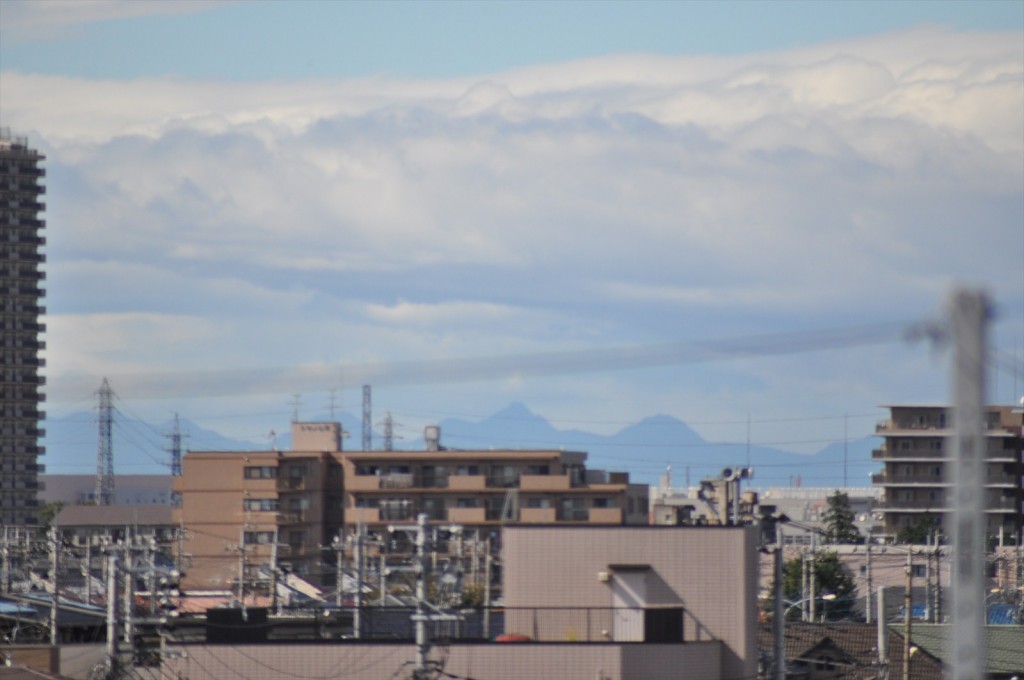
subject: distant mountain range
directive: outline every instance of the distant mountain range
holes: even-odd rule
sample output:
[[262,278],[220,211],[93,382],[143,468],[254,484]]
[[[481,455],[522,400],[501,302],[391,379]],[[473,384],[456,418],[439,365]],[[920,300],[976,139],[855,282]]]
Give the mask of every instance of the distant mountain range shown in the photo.
[[[845,478],[849,486],[869,486],[868,474],[880,468],[870,457],[880,441],[874,436],[830,444],[812,455],[740,442],[708,442],[684,422],[667,414],[651,416],[607,436],[578,429],[559,429],[521,403],[514,403],[480,422],[451,418],[440,421],[442,446],[451,449],[485,450],[496,449],[561,449],[587,452],[589,468],[631,472],[632,481],[656,485],[671,465],[671,486],[697,485],[701,479],[717,475],[722,468],[748,464],[756,471],[750,487],[803,486],[829,488],[843,486]],[[170,471],[169,436],[174,427],[173,421],[157,424],[147,423],[118,412],[113,427],[114,470],[120,474],[158,474]],[[98,431],[95,413],[80,413],[47,420],[44,441],[47,452],[43,460],[50,474],[95,474]],[[228,438],[182,418],[180,425],[184,450],[257,450],[271,448],[271,439],[258,443]],[[346,412],[340,419],[345,430],[353,434],[345,442],[346,449],[359,448],[362,421]],[[403,450],[423,450],[423,438],[396,441],[396,448]],[[273,441],[280,450],[290,448],[290,434],[284,431]],[[374,433],[374,446],[380,447],[379,435]]]

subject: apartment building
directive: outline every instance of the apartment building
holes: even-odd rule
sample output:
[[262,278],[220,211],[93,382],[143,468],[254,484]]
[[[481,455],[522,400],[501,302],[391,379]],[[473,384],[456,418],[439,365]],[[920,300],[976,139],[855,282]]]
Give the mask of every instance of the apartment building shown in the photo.
[[39,234],[45,225],[40,216],[44,208],[42,200],[45,188],[40,181],[45,174],[41,165],[45,157],[29,146],[26,138],[13,137],[7,129],[0,129],[0,524],[7,526],[36,525],[39,483],[36,475],[43,466],[36,461],[45,452],[40,445],[43,395],[40,390],[45,381],[39,372],[45,361],[38,356],[44,345],[39,338],[46,328],[38,319],[46,310],[39,304],[44,294],[41,286],[46,274],[40,269],[46,258],[40,251],[46,240]]
[[[895,536],[903,527],[913,526],[927,514],[936,521],[940,531],[948,532],[952,486],[950,456],[954,433],[953,410],[944,406],[890,405],[890,418],[877,426],[876,431],[884,440],[882,447],[873,451],[873,458],[884,465],[884,470],[872,476],[872,483],[884,489],[883,503],[877,510],[884,514],[884,532]],[[989,406],[985,411],[986,500],[987,534],[1001,543],[1020,541],[1024,527],[1024,424],[1022,410],[1004,406]]]
[[506,524],[647,525],[647,486],[629,483],[628,474],[586,470],[586,453],[559,451],[448,451],[439,446],[427,451],[342,452],[340,426],[336,423],[292,423],[292,451],[189,452],[183,457],[182,475],[174,480],[174,490],[182,499],[176,517],[185,527],[184,553],[189,556],[187,587],[235,588],[242,577],[249,587],[268,580],[272,567],[285,568],[314,582],[333,581],[333,541],[353,536],[360,528],[371,539],[385,537],[390,526],[413,525],[421,512],[442,532],[458,524],[465,539],[489,537]]

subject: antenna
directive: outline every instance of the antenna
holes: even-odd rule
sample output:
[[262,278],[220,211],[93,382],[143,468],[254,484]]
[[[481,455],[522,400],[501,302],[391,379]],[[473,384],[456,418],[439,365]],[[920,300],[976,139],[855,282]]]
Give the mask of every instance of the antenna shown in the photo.
[[99,397],[97,475],[95,491],[95,504],[104,506],[113,504],[115,496],[113,461],[112,428],[114,412],[113,401],[114,393],[105,377],[97,393]]

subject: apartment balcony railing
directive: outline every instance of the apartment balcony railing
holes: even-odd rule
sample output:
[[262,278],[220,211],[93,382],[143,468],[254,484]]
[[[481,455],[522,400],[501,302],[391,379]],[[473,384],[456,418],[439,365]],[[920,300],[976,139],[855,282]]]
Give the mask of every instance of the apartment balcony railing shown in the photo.
[[519,521],[522,523],[536,523],[547,524],[554,523],[557,519],[557,513],[555,508],[551,507],[545,508],[521,508],[520,511]]
[[380,483],[378,488],[383,489],[404,489],[413,488],[414,484],[414,476],[410,473],[389,473],[379,476]]
[[623,524],[623,512],[621,508],[590,508],[588,512],[588,520],[590,523],[605,524]]
[[289,476],[287,477],[278,477],[276,485],[278,490],[283,491],[290,491],[303,490],[307,488],[307,477],[295,477]]
[[521,475],[519,482],[519,487],[521,491],[556,491],[567,490],[571,488],[571,477],[567,475]]
[[486,508],[482,507],[474,508],[447,508],[447,521],[457,524],[479,524],[486,521]]
[[460,491],[481,491],[487,488],[487,478],[482,475],[450,475],[447,480],[449,490]]
[[487,486],[493,488],[514,488],[518,487],[520,478],[519,474],[497,474],[495,475],[488,475],[487,480]]

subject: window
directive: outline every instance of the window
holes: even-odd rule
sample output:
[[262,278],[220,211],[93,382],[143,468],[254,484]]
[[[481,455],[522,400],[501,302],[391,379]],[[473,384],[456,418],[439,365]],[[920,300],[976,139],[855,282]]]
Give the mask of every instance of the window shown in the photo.
[[308,510],[310,505],[309,499],[305,497],[298,497],[294,498],[290,498],[288,504],[288,509],[292,511],[299,511]]
[[244,477],[247,479],[273,479],[277,477],[277,468],[274,466],[246,466],[244,470]]
[[263,545],[273,543],[274,537],[274,532],[270,531],[246,531],[244,534],[244,540],[246,544],[259,544]]
[[307,464],[300,464],[298,465],[291,465],[288,470],[290,478],[300,478],[308,476],[309,472]]
[[361,476],[373,476],[378,474],[378,465],[362,464],[356,464],[355,474]]
[[541,464],[537,465],[528,465],[526,469],[526,475],[543,475],[545,476],[550,474],[550,466],[546,464]]
[[921,578],[926,576],[926,566],[918,564],[911,564],[911,573],[912,577],[917,578]]
[[455,474],[461,476],[477,476],[480,474],[478,465],[461,465],[457,467]]
[[270,498],[264,499],[256,499],[248,498],[244,500],[244,511],[265,512],[271,512],[279,510],[279,503],[277,499]]
[[456,501],[456,508],[474,508],[478,507],[477,499],[473,498],[458,498]]
[[607,498],[594,498],[593,501],[593,508],[608,508],[613,507],[611,499]]

